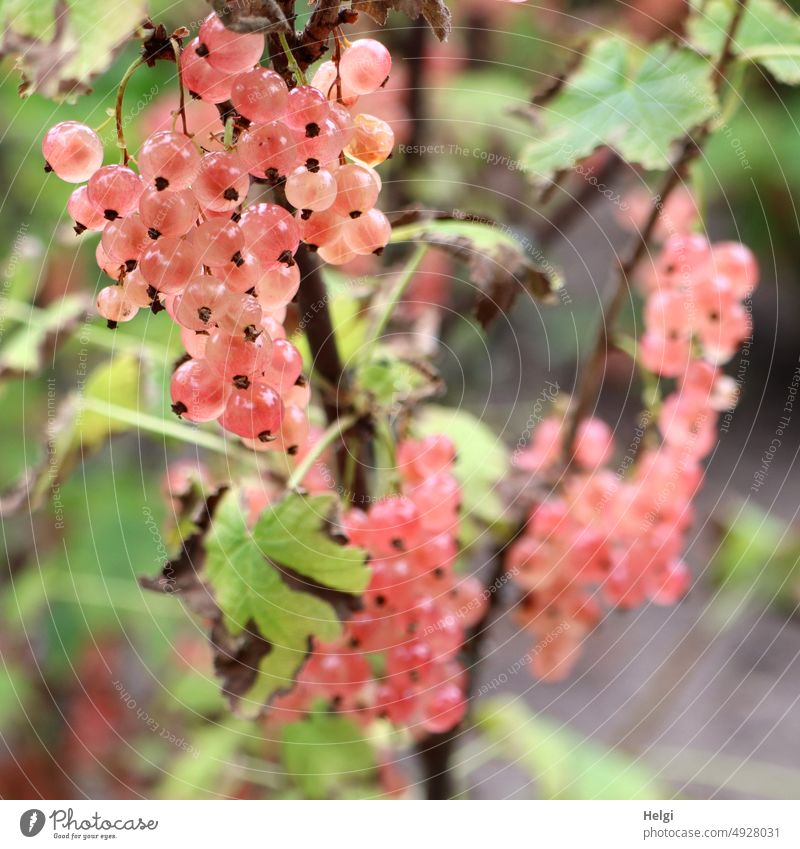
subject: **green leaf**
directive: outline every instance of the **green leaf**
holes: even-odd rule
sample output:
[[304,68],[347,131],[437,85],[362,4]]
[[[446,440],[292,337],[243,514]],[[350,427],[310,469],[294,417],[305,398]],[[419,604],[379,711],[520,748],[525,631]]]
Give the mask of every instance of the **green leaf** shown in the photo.
[[24,94],[37,93],[56,99],[74,99],[76,95],[88,92],[91,80],[109,66],[118,48],[126,42],[147,16],[147,0],[48,0],[32,3],[27,0],[7,0],[0,8],[0,55],[15,55],[23,79],[21,90]]
[[78,438],[83,446],[95,447],[111,435],[129,430],[133,425],[88,409],[81,409],[82,401],[86,399],[103,402],[132,411],[138,411],[144,403],[144,393],[142,365],[139,359],[133,356],[124,355],[111,358],[96,369],[89,377],[85,385],[81,396],[76,396],[78,414],[73,426],[74,436]]
[[31,306],[30,310],[35,319],[17,329],[4,341],[0,350],[0,376],[18,376],[35,374],[41,370],[45,359],[53,353],[58,346],[70,337],[71,333],[77,326],[87,306],[87,300],[81,295],[68,295],[53,303],[43,310]]
[[710,62],[690,51],[664,42],[641,46],[615,36],[596,40],[574,73],[557,92],[536,111],[536,139],[522,151],[522,162],[535,179],[550,179],[559,171],[570,168],[600,147],[609,146],[629,163],[656,170],[669,168],[674,143],[718,111],[717,100],[712,84]]
[[[520,700],[498,698],[477,702],[475,713],[476,727],[491,742],[495,756],[503,758],[525,770],[536,783],[539,798],[547,799],[665,799],[666,791],[647,770],[628,757],[584,739],[564,726],[532,713]],[[483,744],[480,749],[488,755]]]
[[[0,496],[0,515],[14,512],[19,509],[34,509],[39,506],[48,490],[56,497],[58,485],[75,465],[90,452],[97,449],[111,436],[132,429],[132,424],[92,410],[92,401],[104,402],[124,410],[137,411],[143,403],[144,379],[140,361],[135,356],[119,355],[105,362],[90,374],[81,392],[73,392],[59,405],[52,419],[47,422],[44,456],[38,466],[31,467],[11,490]],[[48,390],[48,400],[57,398],[58,387],[55,383]]]
[[526,293],[532,297],[548,301],[563,284],[560,273],[525,236],[504,225],[486,218],[477,218],[462,212],[458,217],[418,217],[409,224],[406,219],[394,225],[391,241],[395,243],[426,243],[447,252],[467,265],[471,281],[479,291],[474,308],[477,319],[484,328],[500,314],[510,310],[519,294]]
[[287,771],[299,785],[307,798],[329,798],[333,796],[341,798],[344,785],[363,782],[374,777],[376,763],[372,748],[355,723],[342,716],[314,713],[301,722],[288,725],[282,731],[281,752],[282,761]]
[[360,365],[355,371],[354,384],[369,395],[372,402],[382,407],[391,409],[397,407],[428,385],[435,391],[431,377],[426,375],[412,363],[397,357],[388,349],[383,349],[376,358]]
[[308,636],[317,632],[323,639],[332,639],[339,633],[339,622],[331,605],[307,593],[290,589],[276,568],[267,561],[266,554],[259,545],[264,527],[260,521],[251,534],[235,493],[229,492],[222,499],[213,518],[206,544],[206,570],[229,631],[234,635],[242,632],[250,619],[254,621],[263,637],[279,647],[298,650],[305,657]]
[[333,589],[348,593],[359,594],[365,590],[371,576],[366,565],[366,551],[352,546],[345,546],[333,540],[327,530],[327,526],[336,508],[337,500],[334,495],[321,495],[305,496],[298,494],[290,494],[264,511],[253,529],[252,536],[262,553],[271,560],[289,568],[303,576]]
[[321,528],[335,500],[333,496],[290,496],[264,513],[251,532],[247,527],[235,493],[230,492],[223,496],[215,512],[205,544],[206,556],[205,571],[212,586],[227,629],[234,636],[243,634],[252,620],[263,638],[269,642],[271,648],[259,665],[260,675],[248,697],[249,702],[266,700],[278,690],[289,686],[307,654],[310,636],[330,641],[340,634],[341,624],[333,606],[313,593],[315,589],[309,585],[309,591],[294,590],[268,558],[326,586],[349,592],[362,592],[369,578],[364,551],[335,544]]
[[776,605],[788,611],[795,610],[800,589],[800,537],[793,529],[752,503],[745,503],[730,511],[723,524],[723,535],[711,564],[713,580],[741,606],[742,598],[756,598],[766,605]]
[[510,463],[509,453],[499,436],[486,424],[467,411],[435,405],[427,405],[415,421],[415,429],[422,435],[445,434],[452,439],[457,449],[455,473],[462,487],[462,512],[465,518],[473,518],[490,525],[502,521],[505,512],[502,501],[494,489],[506,474]]
[[[734,54],[743,59],[755,61],[767,68],[778,81],[789,84],[800,84],[800,18],[779,0],[750,0],[739,24],[732,46]],[[711,0],[707,2],[693,1],[688,27],[689,40],[702,52],[717,56],[722,49],[730,21],[735,7],[732,0]]]

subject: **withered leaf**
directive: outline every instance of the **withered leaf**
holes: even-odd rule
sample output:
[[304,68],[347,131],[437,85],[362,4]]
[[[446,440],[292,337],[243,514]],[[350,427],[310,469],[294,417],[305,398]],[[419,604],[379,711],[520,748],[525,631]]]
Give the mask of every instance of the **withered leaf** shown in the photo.
[[458,217],[420,212],[406,212],[393,223],[392,242],[423,242],[444,250],[467,266],[471,282],[479,289],[474,308],[478,322],[485,328],[501,314],[509,311],[520,294],[524,293],[541,300],[551,300],[556,290],[562,285],[559,272],[548,262],[524,239],[517,238],[509,229],[485,217],[476,217],[463,214]]
[[385,24],[389,10],[394,9],[415,20],[421,16],[425,19],[440,41],[446,41],[452,27],[450,11],[442,0],[353,0],[352,8],[369,16],[377,23],[381,25]]
[[263,32],[267,33],[292,32],[292,27],[278,2],[274,0],[237,0],[233,2],[229,0],[211,0],[211,5],[226,27],[233,31],[243,33]]
[[118,51],[146,19],[147,0],[63,0],[36,3],[11,0],[0,4],[0,56],[14,56],[22,75],[21,94],[35,93],[56,99],[72,99],[89,91],[92,78],[107,69]]

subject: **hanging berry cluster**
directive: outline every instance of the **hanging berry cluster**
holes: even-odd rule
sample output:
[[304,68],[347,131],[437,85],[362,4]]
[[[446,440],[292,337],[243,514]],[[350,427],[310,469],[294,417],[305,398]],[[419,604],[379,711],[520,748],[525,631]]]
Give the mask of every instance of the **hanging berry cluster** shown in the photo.
[[[395,140],[390,126],[376,117],[349,112],[360,95],[377,91],[386,80],[392,64],[388,50],[374,39],[360,39],[320,66],[311,84],[290,87],[278,73],[259,64],[264,48],[264,35],[231,33],[213,13],[204,20],[197,37],[180,54],[180,81],[192,95],[229,110],[225,133],[204,141],[178,130],[155,132],[131,160],[123,147],[124,164],[103,166],[103,146],[96,132],[71,120],[50,128],[42,144],[47,167],[68,183],[84,183],[69,198],[68,209],[78,231],[103,231],[96,252],[97,265],[115,282],[99,292],[96,309],[112,326],[133,319],[140,308],[163,309],[178,323],[189,359],[177,368],[170,383],[174,413],[193,422],[215,421],[256,449],[295,451],[308,434],[308,393],[299,352],[286,338],[283,323],[301,282],[295,257],[301,242],[332,265],[383,250],[392,232],[388,220],[375,206],[382,185],[374,167],[389,157]],[[250,201],[251,185],[274,188],[274,202]]]
[[334,642],[315,644],[292,689],[274,701],[269,720],[278,724],[295,720],[321,700],[365,724],[377,718],[386,718],[399,727],[407,727],[417,734],[446,731],[458,724],[466,712],[466,674],[459,660],[467,630],[483,618],[487,601],[478,579],[458,575],[455,569],[461,493],[451,468],[456,455],[453,443],[443,435],[404,441],[398,445],[397,460],[402,492],[379,500],[367,510],[352,509],[343,516],[343,525],[351,543],[362,547],[370,553],[371,579],[359,610],[345,624],[343,635]]
[[[576,661],[581,640],[599,621],[603,604],[632,609],[648,601],[673,605],[687,589],[691,578],[682,557],[686,534],[693,519],[692,503],[703,480],[702,462],[715,446],[718,413],[736,405],[737,384],[718,368],[732,357],[751,332],[746,302],[758,282],[758,266],[749,249],[738,243],[711,244],[697,233],[681,232],[669,236],[653,263],[639,274],[646,299],[644,311],[645,331],[637,346],[636,360],[645,377],[674,379],[674,390],[645,413],[639,435],[616,467],[611,464],[614,445],[610,427],[598,418],[587,419],[578,427],[572,454],[572,471],[563,479],[560,492],[538,504],[532,511],[522,536],[512,545],[505,562],[510,575],[525,594],[515,613],[520,624],[532,632],[536,641],[530,669],[538,677],[555,679],[567,675]],[[564,422],[554,416],[540,423],[530,447],[518,457],[517,466],[538,474],[553,474],[563,453]]]

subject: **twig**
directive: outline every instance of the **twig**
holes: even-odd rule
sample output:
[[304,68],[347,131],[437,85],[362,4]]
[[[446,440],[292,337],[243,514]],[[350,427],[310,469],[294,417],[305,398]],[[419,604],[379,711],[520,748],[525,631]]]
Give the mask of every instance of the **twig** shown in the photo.
[[[322,400],[328,424],[333,424],[339,417],[351,414],[353,410],[349,394],[349,381],[340,358],[329,307],[330,298],[320,271],[319,261],[306,250],[301,250],[296,257],[301,273],[301,282],[298,294],[298,308],[301,322],[307,338],[312,357],[312,367],[330,388]],[[367,440],[362,439],[362,428],[369,430],[369,421],[362,417],[341,434],[341,441],[336,453],[338,470],[343,481],[350,442],[358,442],[362,452],[368,450]],[[359,462],[356,466],[351,496],[355,503],[367,503],[368,497],[364,463]]]
[[[455,795],[450,760],[456,741],[464,731],[463,723],[445,733],[428,735],[416,745],[416,751],[423,767],[423,780],[427,799],[432,800],[452,799]],[[505,572],[504,554],[509,542],[495,550],[493,567],[486,590],[490,594],[486,611],[480,622],[471,629],[465,641],[463,651],[463,661],[467,679],[466,691],[471,700],[477,669],[482,658],[484,644],[490,630],[497,617]]]
[[181,118],[183,131],[184,135],[189,135],[185,109],[185,96],[181,63],[181,53],[182,49],[180,43],[177,38],[171,37],[170,42],[175,56],[176,70],[178,79],[179,91],[179,111]]
[[[588,413],[599,387],[614,327],[629,293],[629,278],[646,251],[667,199],[674,189],[685,180],[688,168],[700,153],[711,132],[711,121],[706,121],[693,137],[690,133],[684,139],[680,155],[656,196],[648,218],[643,227],[618,263],[612,275],[611,287],[613,295],[608,306],[601,316],[596,342],[579,384],[577,400],[568,414],[562,460],[567,466],[572,460],[577,429]],[[729,24],[723,48],[714,68],[715,91],[719,91],[724,82],[727,68],[733,57],[733,45],[736,32],[745,12],[747,0],[740,0]]]

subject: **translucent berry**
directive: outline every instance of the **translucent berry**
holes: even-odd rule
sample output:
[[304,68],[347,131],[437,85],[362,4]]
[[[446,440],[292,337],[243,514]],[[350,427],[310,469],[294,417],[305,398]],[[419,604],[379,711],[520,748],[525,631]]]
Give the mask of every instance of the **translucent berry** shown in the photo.
[[264,36],[260,33],[237,33],[227,29],[217,15],[212,12],[203,22],[198,32],[199,44],[195,49],[214,68],[229,74],[235,74],[249,69],[258,63],[264,50]]
[[42,150],[47,166],[54,171],[59,178],[70,183],[86,182],[101,166],[103,161],[103,146],[97,134],[90,127],[75,121],[67,121],[57,124],[48,130],[42,142]]
[[285,186],[285,193],[287,201],[294,207],[311,212],[324,211],[332,206],[337,196],[337,184],[334,175],[326,169],[321,168],[310,172],[307,167],[301,166],[293,171],[287,178]]
[[351,163],[343,166],[336,171],[337,195],[333,208],[339,214],[356,218],[374,207],[379,195],[380,187],[377,176],[373,170],[355,163]]
[[138,311],[138,307],[128,299],[122,286],[112,285],[102,289],[98,295],[96,303],[98,313],[112,323],[126,322],[134,318]]
[[202,159],[199,173],[193,184],[193,190],[197,200],[203,208],[217,212],[232,212],[246,197],[250,186],[247,171],[237,154],[225,151],[207,153]]
[[286,84],[281,76],[274,71],[260,66],[238,74],[234,79],[231,91],[231,99],[234,106],[241,115],[256,123],[266,123],[282,119],[286,111],[289,93]]
[[187,238],[163,237],[152,243],[142,254],[139,267],[143,276],[151,286],[160,292],[168,294],[180,291],[198,273],[199,267],[195,248]]
[[185,135],[175,132],[164,131],[153,134],[144,143],[136,159],[142,178],[148,187],[153,187],[159,191],[186,189],[191,185],[200,167],[200,154],[192,141]]
[[375,253],[380,253],[390,240],[392,230],[391,225],[386,217],[380,210],[373,208],[354,219],[347,219],[343,227],[343,238],[357,254],[363,255]]
[[147,188],[142,194],[139,201],[139,213],[151,239],[156,239],[162,236],[173,237],[184,236],[192,229],[199,215],[199,208],[193,193],[189,190],[159,191],[154,188]]
[[211,421],[218,418],[225,409],[226,387],[220,380],[218,374],[211,369],[204,360],[192,359],[179,366],[171,377],[170,390],[173,411],[180,417],[195,422]]
[[181,53],[181,70],[182,80],[189,92],[211,103],[220,103],[230,98],[233,81],[233,75],[211,65],[203,55],[198,54],[200,43],[199,39],[195,37]]
[[364,113],[355,116],[353,134],[345,149],[348,154],[366,165],[373,167],[382,163],[391,155],[395,143],[394,133],[390,125],[381,119]]
[[244,248],[244,234],[239,225],[230,219],[222,218],[211,218],[200,224],[192,233],[192,241],[198,251],[198,259],[202,264],[210,266],[222,266],[228,263],[243,262],[241,253]]
[[283,264],[279,264],[269,269],[261,275],[256,285],[256,293],[263,310],[275,310],[291,302],[297,293],[300,283],[300,270],[297,264],[290,266]]
[[293,137],[288,127],[279,121],[274,121],[257,125],[245,131],[240,139],[237,148],[241,160],[250,173],[258,177],[275,180],[286,175],[294,166],[296,159],[296,152]]
[[91,176],[87,185],[87,195],[90,202],[97,210],[102,211],[106,219],[111,220],[128,215],[136,210],[143,190],[143,184],[139,175],[129,168],[119,165],[109,165],[96,170]]
[[218,420],[224,429],[246,439],[257,439],[262,442],[274,441],[279,435],[282,421],[283,407],[280,397],[274,388],[264,383],[255,382],[242,389],[235,385],[228,398],[224,411]]
[[372,93],[382,86],[390,74],[392,62],[390,53],[384,45],[373,39],[366,38],[355,41],[342,55],[339,68],[343,84],[351,91],[359,95]]
[[259,203],[248,207],[243,214],[239,223],[244,232],[247,249],[259,259],[265,269],[279,262],[292,264],[294,255],[299,247],[299,228],[291,214],[277,204]]
[[107,222],[103,212],[95,207],[88,199],[88,190],[86,186],[80,186],[73,191],[67,203],[67,209],[68,213],[75,223],[75,231],[79,234],[87,230],[99,231],[103,230]]

